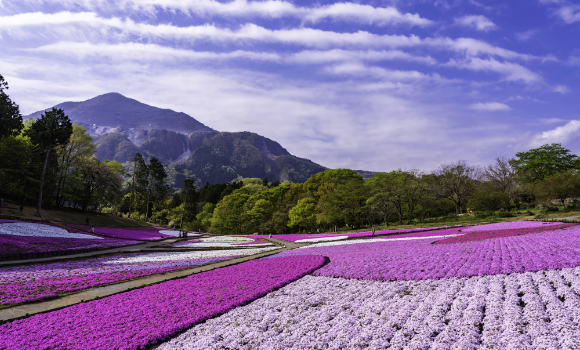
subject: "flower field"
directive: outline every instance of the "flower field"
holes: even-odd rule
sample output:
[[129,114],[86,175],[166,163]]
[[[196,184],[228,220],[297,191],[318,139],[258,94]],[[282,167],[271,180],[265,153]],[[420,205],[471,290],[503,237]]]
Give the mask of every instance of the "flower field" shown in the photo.
[[114,239],[100,237],[84,233],[75,232],[74,229],[66,229],[56,225],[45,223],[36,223],[20,222],[12,220],[4,220],[4,222],[0,222],[0,260],[7,260],[45,256],[60,255],[73,252],[93,250],[123,246],[140,243],[138,241]]
[[274,244],[264,241],[260,239],[255,239],[250,237],[230,236],[212,236],[214,237],[203,238],[173,243],[168,246],[187,248],[187,247],[196,248],[228,247],[244,246],[247,247],[259,247],[274,246]]
[[243,305],[299,278],[319,267],[324,263],[324,258],[317,256],[305,256],[251,261],[194,275],[181,279],[169,281],[97,300],[71,306],[61,310],[35,315],[26,319],[14,321],[0,326],[0,343],[4,348],[17,349],[135,349],[156,343],[190,327],[195,324]]
[[[373,232],[369,231],[367,232],[346,233],[328,234],[298,234],[276,235],[272,235],[273,238],[300,243],[307,243],[312,241],[329,241],[334,240],[345,239],[359,237],[364,237],[371,236]],[[406,234],[415,232],[432,231],[450,228],[448,225],[443,227],[413,228],[409,229],[387,230],[379,230],[375,232],[375,235],[391,235]],[[261,237],[265,238],[270,236],[264,235],[252,235],[248,236],[239,236],[250,238],[257,237]],[[323,239],[328,238],[327,240]]]
[[[157,343],[160,350],[194,349],[580,349],[580,225],[536,222],[509,222],[475,227],[395,234],[385,237],[328,241],[307,241],[310,245],[239,264],[213,270],[15,321],[0,326],[0,348],[13,349],[136,349]],[[135,271],[161,269],[177,262],[219,258],[219,254],[254,254],[277,248],[261,248],[126,255],[100,262],[94,266],[62,266],[62,271],[21,270],[2,276],[7,285],[22,281],[36,282],[35,277],[58,280],[81,275],[84,268],[96,272],[92,275]],[[215,236],[216,242],[240,244],[240,237]]]
[[[168,230],[163,228],[151,227],[128,227],[120,228],[98,227],[94,227],[95,234],[102,236],[119,239],[142,240],[157,240],[168,237],[177,237],[179,232],[174,230]],[[93,226],[83,225],[79,225],[69,224],[70,227],[87,232],[92,232]]]
[[178,259],[163,261],[149,261],[122,263],[118,259],[144,257],[152,253],[135,253],[111,257],[87,259],[86,260],[24,266],[0,268],[0,304],[5,305],[37,301],[59,296],[63,293],[78,291],[92,287],[113,283],[139,277],[183,269],[229,259],[237,256],[202,257],[195,259]]

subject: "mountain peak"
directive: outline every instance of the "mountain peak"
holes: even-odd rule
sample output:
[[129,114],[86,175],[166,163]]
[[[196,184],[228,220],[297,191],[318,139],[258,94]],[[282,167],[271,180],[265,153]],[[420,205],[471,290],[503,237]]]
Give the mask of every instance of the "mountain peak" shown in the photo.
[[[80,102],[64,102],[54,107],[63,109],[73,122],[86,125],[90,129],[100,128],[104,130],[113,129],[127,129],[144,130],[163,129],[180,133],[189,133],[197,131],[203,132],[216,131],[201,123],[192,117],[184,113],[152,106],[145,104],[116,92],[111,92]],[[44,111],[38,111],[27,117],[39,118]]]

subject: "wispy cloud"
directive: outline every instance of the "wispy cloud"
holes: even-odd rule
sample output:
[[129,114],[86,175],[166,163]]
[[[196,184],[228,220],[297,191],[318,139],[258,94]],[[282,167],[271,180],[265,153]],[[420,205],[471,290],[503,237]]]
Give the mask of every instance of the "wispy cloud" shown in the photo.
[[394,7],[378,7],[350,2],[341,2],[323,6],[301,7],[286,1],[271,0],[261,1],[236,0],[225,2],[221,2],[213,0],[198,0],[194,1],[176,0],[77,0],[22,0],[29,4],[57,4],[71,10],[76,10],[80,8],[92,11],[101,8],[115,8],[125,11],[143,11],[154,14],[159,10],[172,11],[180,11],[189,15],[208,17],[216,16],[241,18],[250,17],[280,18],[285,17],[295,17],[308,22],[316,22],[327,20],[369,24],[382,26],[403,24],[414,26],[427,26],[433,24],[431,20],[424,18],[417,14],[402,13]]
[[517,81],[529,84],[542,82],[543,80],[541,76],[516,63],[507,62],[503,62],[493,59],[470,58],[470,59],[461,61],[451,60],[447,63],[447,65],[463,69],[478,71],[489,71],[498,73],[503,76],[503,80],[510,81]]
[[463,26],[473,28],[480,31],[488,31],[497,29],[497,26],[490,20],[486,17],[482,15],[469,15],[461,17],[455,19],[455,24]]
[[503,103],[497,102],[487,102],[485,103],[476,103],[471,105],[470,108],[475,110],[490,111],[506,111],[511,110],[511,107]]

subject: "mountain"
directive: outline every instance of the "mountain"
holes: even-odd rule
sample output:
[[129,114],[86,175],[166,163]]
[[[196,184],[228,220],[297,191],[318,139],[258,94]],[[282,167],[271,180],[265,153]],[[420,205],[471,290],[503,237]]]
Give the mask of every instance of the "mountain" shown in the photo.
[[[154,107],[124,96],[118,93],[107,93],[82,102],[64,102],[53,107],[63,109],[72,121],[86,126],[91,134],[98,135],[114,131],[124,133],[139,142],[138,137],[146,135],[143,131],[159,129],[184,133],[190,133],[196,131],[215,131],[184,113]],[[27,116],[37,119],[45,111],[39,111]]]
[[[186,114],[150,106],[116,93],[109,93],[81,102],[65,102],[55,106],[64,110],[72,121],[86,126],[97,148],[96,156],[101,160],[108,159],[126,163],[138,152],[147,157],[157,157],[167,166],[174,186],[181,187],[185,178],[189,176],[195,176],[197,185],[231,182],[236,179],[253,177],[266,178],[270,181],[284,181],[303,182],[313,174],[326,170],[326,168],[311,161],[291,155],[288,151],[275,141],[251,132],[218,132],[208,127]],[[38,111],[26,117],[39,118],[44,111]]]

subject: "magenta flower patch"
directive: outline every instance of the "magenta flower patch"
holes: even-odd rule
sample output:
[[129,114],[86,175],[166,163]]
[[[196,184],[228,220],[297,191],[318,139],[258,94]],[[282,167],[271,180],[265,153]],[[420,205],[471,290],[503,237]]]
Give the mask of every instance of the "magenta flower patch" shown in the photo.
[[0,347],[4,349],[65,349],[69,350],[100,349],[138,349],[161,341],[196,324],[240,306],[244,305],[315,270],[324,264],[324,258],[319,256],[300,256],[261,260],[255,260],[194,275],[181,279],[169,281],[54,311],[11,322],[0,326]]

